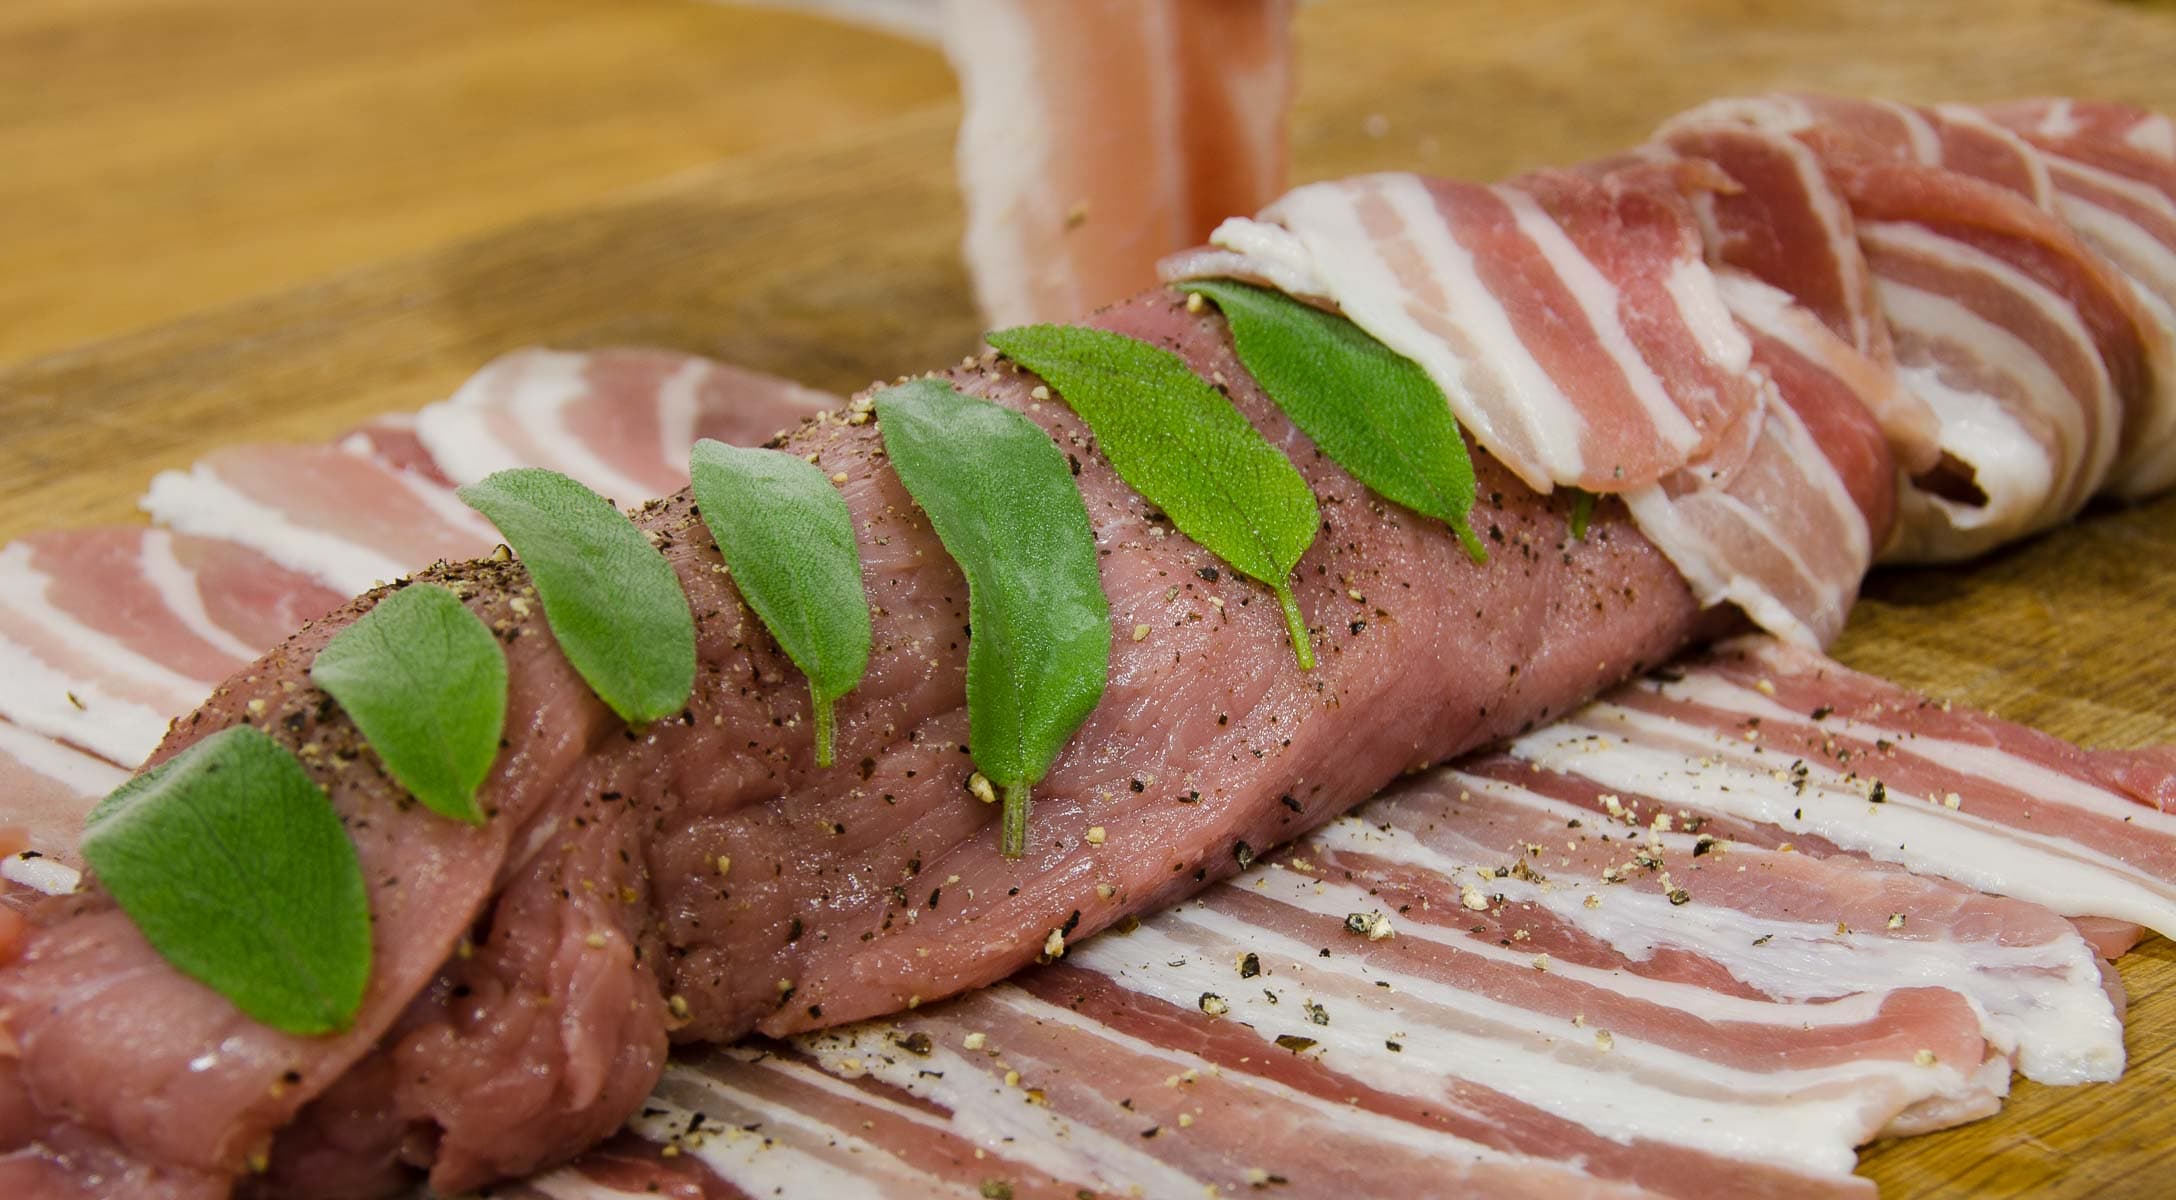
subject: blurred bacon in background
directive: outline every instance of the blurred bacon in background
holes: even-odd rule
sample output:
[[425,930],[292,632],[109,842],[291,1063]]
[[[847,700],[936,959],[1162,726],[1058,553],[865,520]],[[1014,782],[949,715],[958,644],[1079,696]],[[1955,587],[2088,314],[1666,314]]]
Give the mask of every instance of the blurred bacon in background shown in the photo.
[[1132,294],[1155,281],[1154,264],[1163,255],[1202,243],[1222,218],[1254,214],[1283,191],[1287,166],[1285,125],[1293,91],[1289,25],[1294,0],[951,0],[944,6],[946,47],[960,79],[966,108],[959,146],[959,171],[968,214],[967,255],[983,312],[994,326],[1068,318]]
[[[11,0],[0,13],[0,241],[0,365],[15,363],[573,208],[727,158],[785,154],[905,112],[945,103],[956,87],[941,41],[946,9],[941,0],[799,0],[757,5],[689,0],[378,0],[366,5],[296,5],[276,0]],[[1156,253],[1200,240],[1217,216],[1258,209],[1282,184],[1288,0],[961,0],[977,19],[1013,13],[953,50],[972,94],[990,104],[970,122],[980,180],[1004,182],[975,211],[978,245],[993,245],[999,221],[1020,221],[1011,236],[1066,247],[1053,274],[984,284],[982,291],[1007,319],[1062,316],[1144,285]],[[1244,96],[1226,94],[1190,65],[1233,54],[1247,61]],[[1158,88],[1144,105],[1112,107],[1097,96],[1152,82]],[[1036,105],[1004,105],[998,90],[1023,81],[1038,88]],[[1144,241],[1131,232],[1149,208],[1171,218]],[[1072,167],[1034,180],[1057,148]],[[1095,69],[1053,65],[1057,48]]]
[[1290,24],[1296,0],[802,0],[799,6],[942,45],[958,76],[964,105],[957,163],[968,219],[965,249],[981,309],[992,326],[1065,319],[1123,298],[1155,282],[1154,264],[1164,255],[1200,244],[1223,218],[1255,213],[1282,192],[1287,172],[1286,126],[1293,90]]

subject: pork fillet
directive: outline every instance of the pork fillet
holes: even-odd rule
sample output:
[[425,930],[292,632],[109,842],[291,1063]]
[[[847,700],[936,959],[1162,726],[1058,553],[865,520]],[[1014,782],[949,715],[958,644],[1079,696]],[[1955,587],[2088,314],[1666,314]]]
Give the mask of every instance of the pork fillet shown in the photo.
[[438,567],[419,576],[454,586],[507,643],[516,717],[483,797],[493,819],[471,830],[416,809],[305,673],[315,651],[385,592],[373,591],[236,676],[170,738],[162,757],[232,723],[255,722],[296,752],[351,825],[373,894],[377,964],[360,1019],[347,1034],[311,1040],[272,1032],[165,965],[96,887],[37,909],[20,960],[0,972],[0,1009],[17,1053],[0,1085],[0,1144],[47,1165],[70,1140],[109,1143],[137,1162],[223,1181],[257,1170],[267,1192],[293,1180],[368,1195],[427,1167],[436,1189],[454,1191],[561,1159],[615,1129],[662,1071],[668,1040],[725,1040],[757,1028],[775,1035],[884,1014],[993,981],[1128,914],[1171,902],[1365,798],[1397,775],[1541,722],[1688,642],[1702,618],[1679,574],[1606,503],[1583,541],[1567,536],[1568,497],[1544,502],[1483,454],[1475,524],[1493,558],[1475,566],[1446,530],[1384,505],[1315,451],[1249,381],[1214,315],[1191,315],[1168,293],[1152,293],[1102,315],[1099,324],[1173,347],[1294,459],[1318,494],[1325,522],[1297,583],[1322,667],[1295,671],[1276,605],[1185,538],[1112,474],[1087,431],[1060,403],[1033,399],[1034,378],[990,359],[953,373],[953,382],[1036,419],[1077,462],[1119,634],[1104,700],[1040,785],[1026,858],[997,855],[994,810],[970,799],[964,702],[966,585],[888,468],[874,426],[853,416],[819,418],[785,440],[845,483],[876,616],[870,674],[839,708],[839,769],[814,769],[801,679],[738,599],[685,493],[639,514],[679,573],[698,620],[699,682],[686,712],[639,732],[618,724],[572,672],[536,613],[519,565],[485,560]]

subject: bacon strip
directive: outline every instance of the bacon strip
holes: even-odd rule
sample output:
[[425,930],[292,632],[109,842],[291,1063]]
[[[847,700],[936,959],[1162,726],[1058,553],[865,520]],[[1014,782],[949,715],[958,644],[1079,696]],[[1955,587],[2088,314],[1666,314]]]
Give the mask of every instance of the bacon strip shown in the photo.
[[0,795],[6,798],[0,830],[13,829],[22,836],[15,849],[27,848],[46,855],[74,860],[78,834],[84,818],[95,801],[125,781],[128,773],[107,762],[0,719]]
[[416,436],[439,470],[454,483],[468,483],[507,467],[526,466],[554,469],[624,503],[670,493],[686,485],[688,452],[696,440],[707,437],[742,445],[759,444],[806,418],[841,404],[838,397],[784,380],[697,357],[659,351],[622,349],[578,353],[532,348],[503,355],[475,374],[447,401],[427,407],[416,418]]
[[983,313],[995,325],[1073,319],[1152,285],[1160,257],[1199,241],[1222,219],[1256,211],[1286,183],[1285,120],[1293,83],[1289,30],[1293,0],[1113,0],[1092,4],[949,0],[945,30],[947,51],[959,78],[965,107],[957,162],[968,215],[965,250]]
[[[1454,853],[1479,867],[1473,882],[1537,911],[1541,923],[1561,922],[1637,960],[1633,971],[1804,1003],[1925,982],[1957,990],[1973,1003],[1991,1049],[2016,1058],[2019,1070],[2040,1082],[2067,1084],[2117,1078],[2125,1062],[2119,1013],[2111,1005],[2097,954],[2069,922],[2035,904],[1988,895],[1945,880],[1887,869],[1850,856],[1819,857],[1728,840],[1733,832],[1720,823],[1622,793],[1613,808],[1577,775],[1536,773],[1526,761],[1496,754],[1467,763],[1441,786],[1458,790],[1459,822],[1425,822],[1402,792],[1379,801],[1387,828],[1366,838],[1392,844],[1392,857],[1411,857],[1414,851],[1396,848],[1407,828],[1427,851]],[[1490,863],[1532,863],[1509,878],[1488,878]],[[1614,841],[1564,831],[1597,827]]]
[[[1562,484],[1624,496],[1644,534],[1667,552],[1705,603],[1733,602],[1766,630],[1811,649],[1836,633],[1871,553],[1913,562],[1964,558],[2070,518],[2100,489],[2133,496],[2176,479],[2176,157],[2164,152],[2169,123],[2126,108],[2048,102],[1989,109],[1769,95],[1707,104],[1666,122],[1653,145],[1563,172],[1537,172],[1492,188],[1387,174],[1300,187],[1251,218],[1225,222],[1207,247],[1166,261],[1167,279],[1231,274],[1336,308],[1432,374],[1477,442],[1538,491]],[[1895,491],[1854,489],[1845,481],[1882,445],[1838,413],[1870,411],[1906,474]]]
[[1181,259],[1166,274],[1176,276],[1230,268],[1308,297],[1332,301],[1370,332],[1429,371],[1476,440],[1537,492],[1565,484],[1607,493],[1652,483],[1707,447],[1758,405],[1757,385],[1746,374],[1751,349],[1713,289],[1689,210],[1674,195],[1551,174],[1494,188],[1387,173],[1311,185],[1290,192],[1255,219],[1225,222],[1213,241],[1244,259]]
[[2150,397],[2129,408],[2118,461],[2110,469],[2108,488],[2120,496],[2139,497],[2176,484],[2176,373],[2166,366],[2176,355],[2176,131],[2168,117],[2105,101],[2034,100],[1988,106],[1979,111],[2037,148],[2053,189],[2053,207],[2077,233],[2128,277],[2141,304],[2152,314],[2159,336],[2153,352],[2160,365]]
[[410,422],[383,418],[330,447],[240,446],[219,450],[185,471],[158,475],[142,504],[158,522],[178,530],[232,540],[348,595],[443,560],[456,561],[485,553],[499,539],[488,523],[458,500],[451,487],[511,466],[539,466],[561,471],[628,503],[686,486],[688,449],[702,436],[752,445],[837,403],[836,397],[780,379],[691,356],[642,349],[575,353],[530,348],[509,354],[486,366],[447,401],[428,407]]
[[115,527],[32,535],[0,549],[0,661],[6,662],[11,685],[0,689],[0,713],[31,731],[72,742],[120,766],[135,766],[157,746],[171,716],[193,708],[221,681],[301,624],[336,608],[342,597],[233,543],[156,530]]
[[[1657,136],[1678,152],[1706,156],[1739,180],[1739,194],[1716,202],[1718,258],[1780,287],[1797,288],[1840,331],[1858,331],[1871,314],[1886,324],[1899,378],[1939,418],[1939,464],[1913,463],[1892,558],[1933,561],[1966,557],[2069,518],[2108,479],[2121,445],[2139,445],[2161,406],[2149,389],[2166,386],[2170,327],[2135,303],[2131,287],[2059,220],[2049,168],[2027,142],[1975,110],[1810,96],[1769,96],[1712,102],[1671,119]],[[1823,212],[1825,239],[1802,239],[1810,206]],[[1908,448],[1920,431],[1906,424],[1895,435]],[[1798,161],[1794,173],[1773,168],[1786,156]],[[1824,190],[1834,198],[1809,206],[1804,198]],[[1861,279],[1871,279],[1873,306],[1867,308]],[[1850,209],[1850,226],[1833,217],[1838,206]],[[1849,229],[1856,251],[1837,236]]]
[[[1873,536],[1857,496],[1777,390],[1703,257],[1701,228],[1683,178],[1665,162],[1637,158],[1586,173],[1542,172],[1491,188],[1397,175],[1370,176],[1297,188],[1254,220],[1226,222],[1213,238],[1222,251],[1178,257],[1166,266],[1171,277],[1237,273],[1340,308],[1364,328],[1429,371],[1476,442],[1539,491],[1565,485],[1623,495],[1643,533],[1670,557],[1705,604],[1736,602],[1767,629],[1812,647],[1834,638],[1872,556]],[[1822,396],[1848,416],[1865,396],[1839,347],[1797,357],[1835,385]],[[1788,348],[1780,343],[1762,351],[1771,363]],[[1886,522],[1886,503],[1870,505]]]
[[419,473],[391,466],[364,451],[329,446],[243,445],[216,450],[186,471],[166,471],[157,476],[140,504],[156,521],[177,531],[239,543],[342,594],[351,595],[440,559],[457,561],[485,554],[499,538],[487,521],[460,503],[447,486]]
[[[949,1006],[941,1013],[803,1038],[801,1047],[834,1073],[876,1079],[911,1101],[909,1136],[866,1148],[901,1157],[946,1135],[997,1149],[979,1178],[1051,1178],[1099,1190],[1192,1195],[1211,1183],[1235,1189],[1273,1174],[1305,1189],[1392,1195],[1462,1184],[1491,1194],[1848,1195],[1865,1191],[1849,1174],[1848,1138],[1887,1102],[1875,1079],[1898,1079],[1913,1093],[1972,1074],[1913,1061],[1935,1013],[1961,1014],[1953,999],[1929,992],[1894,1004],[1854,1003],[1791,1011],[1799,1048],[1755,1074],[1608,1031],[1612,1021],[1660,1011],[1637,1001],[1611,1001],[1534,970],[1523,953],[1491,972],[1527,993],[1601,1001],[1587,1029],[1571,1023],[1571,1009],[1513,1015],[1503,1000],[1432,978],[1427,966],[1458,968],[1465,955],[1401,938],[1376,949],[1421,969],[1346,959],[1342,915],[1288,913],[1340,947],[1327,962],[1257,921],[1286,907],[1260,900],[1244,921],[1183,909],[1128,935],[1091,942],[1073,961]],[[700,1090],[684,1065],[660,1092],[675,1108],[637,1125],[654,1136],[684,1139],[684,1115],[721,1092],[761,1095],[786,1109],[785,1128],[806,1129],[792,1095],[749,1080],[769,1072],[821,1079],[796,1061],[740,1059],[706,1064]],[[696,1153],[750,1194],[799,1161],[763,1161],[746,1138],[697,1138]],[[832,1153],[824,1162],[878,1184],[897,1162]],[[1700,1127],[1693,1113],[1726,1121],[1701,1139],[1714,1146],[1750,1132],[1726,1154],[1673,1140]],[[1849,1055],[1887,1037],[1903,1061],[1886,1066]],[[1702,1076],[1755,1086],[1741,1101],[1692,1081]],[[1229,1015],[1203,1014],[1202,995],[1228,997]],[[1561,1110],[1615,1115],[1598,1130]],[[1948,1051],[1976,1055],[1978,1038],[1964,1034]],[[866,1119],[829,1127],[868,1138]],[[1806,1154],[1826,1159],[1826,1170],[1788,1164]],[[1246,953],[1262,964],[1259,976],[1241,979]],[[1780,1110],[1815,1127],[1788,1125]],[[1642,1097],[1662,1108],[1635,1112]]]
[[1679,679],[1643,682],[1513,742],[1512,753],[1542,769],[1571,773],[1601,792],[1644,795],[1666,811],[1685,810],[1770,827],[1810,847],[1820,844],[2030,901],[2067,916],[2107,918],[2176,933],[2176,816],[2133,795],[2135,754],[2083,751],[2034,731],[1938,704],[1811,654],[1758,640],[1734,643]]

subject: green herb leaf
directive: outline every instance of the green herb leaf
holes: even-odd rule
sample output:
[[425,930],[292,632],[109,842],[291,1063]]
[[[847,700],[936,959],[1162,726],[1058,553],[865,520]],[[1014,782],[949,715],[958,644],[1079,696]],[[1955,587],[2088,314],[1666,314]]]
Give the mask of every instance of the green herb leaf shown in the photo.
[[834,760],[833,702],[856,686],[867,669],[872,639],[871,622],[850,515],[842,497],[818,468],[796,456],[773,450],[735,448],[706,438],[692,448],[691,471],[695,498],[741,594],[810,682],[817,765],[829,768]]
[[555,472],[534,468],[504,470],[459,489],[458,496],[493,522],[524,564],[537,591],[549,625],[568,659],[601,699],[626,721],[643,724],[680,711],[691,695],[695,669],[694,627],[688,601],[670,564],[626,515],[581,483]]
[[475,825],[485,818],[474,797],[497,755],[506,709],[507,671],[504,654],[488,626],[450,592],[439,586],[416,584],[389,595],[325,646],[311,664],[310,677],[345,709],[395,779],[431,811]]
[[290,1033],[321,1034],[349,1027],[359,1009],[373,958],[369,904],[356,852],[327,797],[283,748],[254,726],[237,726],[219,732],[117,788],[92,810],[80,848],[99,880],[159,953],[177,969],[211,987],[258,1021]]
[[1315,660],[1306,625],[1291,587],[1291,572],[1316,535],[1320,516],[1311,490],[1291,462],[1255,430],[1228,400],[1193,373],[1177,355],[1129,337],[1087,328],[1035,325],[988,334],[987,342],[1048,381],[1091,428],[1119,476],[1163,511],[1182,532],[1239,571],[1269,586],[1280,601],[1300,667],[1312,670]]
[[1273,290],[1222,280],[1184,283],[1181,289],[1214,300],[1230,327],[1239,357],[1276,404],[1331,458],[1369,488],[1393,502],[1451,526],[1474,562],[1486,561],[1486,550],[1468,523],[1476,489],[1472,463],[1445,395],[1420,367],[1377,341],[1344,317],[1309,306]]
[[1046,433],[1025,417],[932,380],[921,380],[877,393],[875,406],[885,447],[904,486],[928,515],[940,539],[968,580],[970,633],[967,684],[971,743],[975,765],[1004,795],[1001,849],[1009,858],[1023,854],[1030,791],[1101,697],[1108,674],[1111,628],[1092,531],[1068,463]]

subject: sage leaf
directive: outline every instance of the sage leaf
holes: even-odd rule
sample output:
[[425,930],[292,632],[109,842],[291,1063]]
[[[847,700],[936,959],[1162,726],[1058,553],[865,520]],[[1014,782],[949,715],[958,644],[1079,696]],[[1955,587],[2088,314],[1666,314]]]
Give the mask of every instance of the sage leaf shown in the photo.
[[640,725],[682,710],[691,694],[696,665],[692,611],[672,567],[633,522],[605,499],[566,475],[538,468],[506,469],[459,489],[457,495],[495,525],[527,569],[551,629],[567,658],[599,697],[623,719]]
[[1572,538],[1584,542],[1596,501],[1595,493],[1581,489],[1575,491],[1573,508],[1569,519],[1570,531]]
[[1119,334],[1077,327],[1033,325],[988,334],[988,343],[1046,380],[1090,427],[1115,470],[1134,489],[1169,516],[1180,531],[1242,573],[1270,587],[1281,604],[1299,666],[1312,670],[1315,661],[1306,623],[1292,590],[1291,574],[1319,528],[1319,512],[1311,490],[1292,463],[1249,424],[1241,413],[1171,352]]
[[969,634],[967,682],[971,748],[976,767],[1003,795],[1001,849],[1008,858],[1024,853],[1031,790],[1102,695],[1108,674],[1111,630],[1093,535],[1068,463],[1046,432],[1021,415],[931,379],[879,391],[874,401],[880,433],[894,469],[969,582]]
[[330,801],[290,754],[259,729],[244,725],[223,730],[120,786],[91,810],[80,850],[100,881],[161,956],[183,973],[209,986],[257,1021],[293,1034],[323,1034],[349,1027],[359,1010],[372,963],[371,919],[365,885],[354,847]]
[[1486,561],[1486,550],[1469,523],[1476,492],[1473,465],[1446,396],[1419,366],[1385,346],[1345,318],[1305,304],[1273,290],[1216,279],[1183,284],[1181,290],[1211,299],[1224,314],[1239,357],[1273,402],[1334,461],[1383,498],[1450,526],[1474,562]]
[[695,499],[739,592],[809,681],[817,765],[828,768],[834,761],[834,702],[856,686],[866,671],[872,642],[871,621],[850,514],[837,490],[818,468],[797,456],[773,450],[736,448],[714,440],[698,440],[690,457]]
[[428,809],[456,820],[479,825],[485,818],[474,797],[497,755],[507,702],[507,669],[503,651],[488,626],[448,590],[434,585],[416,584],[390,594],[333,639],[317,655],[310,668],[311,681],[331,695],[350,716],[394,778]]

